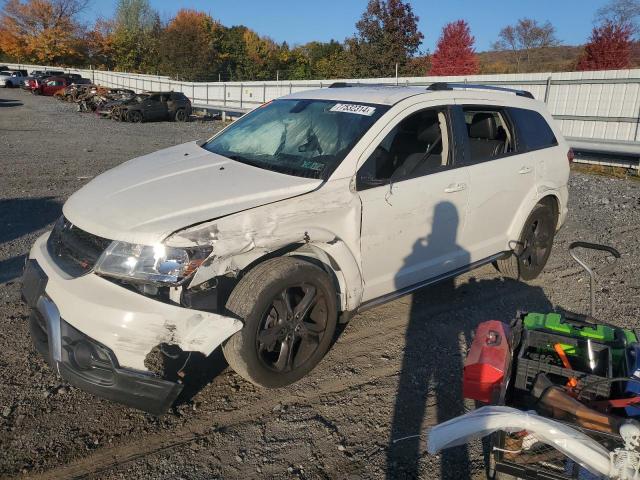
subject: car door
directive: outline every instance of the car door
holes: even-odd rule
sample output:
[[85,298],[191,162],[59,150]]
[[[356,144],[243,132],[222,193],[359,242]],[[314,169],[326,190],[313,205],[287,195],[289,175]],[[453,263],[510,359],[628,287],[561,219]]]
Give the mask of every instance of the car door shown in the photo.
[[461,241],[465,249],[470,252],[472,262],[480,261],[514,247],[510,243],[517,240],[507,238],[512,223],[522,204],[528,196],[534,194],[536,169],[536,165],[532,157],[518,154],[517,135],[507,109],[495,103],[465,99],[457,101],[456,115],[462,117],[466,126],[464,134],[466,151],[465,160],[469,174],[470,187],[468,208],[466,213],[467,225]]
[[363,301],[371,300],[399,290],[408,289],[425,281],[456,269],[468,263],[466,254],[460,247],[458,240],[464,228],[468,180],[464,169],[455,168],[456,145],[453,141],[449,107],[433,107],[422,104],[407,110],[388,125],[364,153],[356,178],[356,187],[362,203],[361,246],[361,258],[364,287]]
[[161,94],[150,95],[144,102],[143,107],[143,115],[146,120],[156,120],[163,119],[166,114],[166,103],[163,104]]
[[43,95],[52,95],[52,94],[55,90],[57,82],[54,80],[47,80],[43,86],[42,91]]

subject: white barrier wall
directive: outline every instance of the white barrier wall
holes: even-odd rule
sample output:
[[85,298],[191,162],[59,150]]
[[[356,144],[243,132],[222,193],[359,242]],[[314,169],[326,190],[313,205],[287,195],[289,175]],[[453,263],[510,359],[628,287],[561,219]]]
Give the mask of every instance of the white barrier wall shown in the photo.
[[[442,81],[479,83],[528,90],[538,99],[546,102],[565,136],[583,139],[628,142],[640,142],[640,69],[635,70],[489,75],[479,75],[463,77],[404,77],[397,79],[400,85],[426,85]],[[337,80],[353,83],[396,83],[396,78],[327,80],[309,80],[253,82],[180,82],[163,76],[81,69],[63,69],[70,73],[78,73],[98,84],[111,87],[124,87],[139,91],[182,91],[194,104],[243,109],[251,109],[265,102],[293,92],[326,87]],[[30,70],[57,69],[61,68],[30,65],[9,65],[10,67]]]

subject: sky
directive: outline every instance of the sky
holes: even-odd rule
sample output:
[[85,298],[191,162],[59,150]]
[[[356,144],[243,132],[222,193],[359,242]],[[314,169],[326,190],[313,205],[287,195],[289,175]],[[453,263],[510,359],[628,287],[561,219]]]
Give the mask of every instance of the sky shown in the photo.
[[[286,41],[291,45],[302,44],[312,40],[327,41],[331,39],[342,40],[355,32],[355,24],[366,7],[368,0],[160,0],[150,0],[151,4],[160,13],[162,20],[169,20],[181,7],[205,11],[226,26],[244,24],[262,35],[266,35],[278,42]],[[565,45],[575,45],[584,43],[590,34],[596,10],[608,1],[602,0],[409,0],[419,18],[419,27],[425,37],[421,51],[433,51],[443,26],[448,22],[460,19],[467,20],[476,39],[476,51],[488,50],[496,39],[501,28],[523,17],[530,17],[542,22],[549,20],[556,28],[558,37]],[[116,0],[92,0],[84,16],[88,23],[100,16],[107,18],[114,14]]]

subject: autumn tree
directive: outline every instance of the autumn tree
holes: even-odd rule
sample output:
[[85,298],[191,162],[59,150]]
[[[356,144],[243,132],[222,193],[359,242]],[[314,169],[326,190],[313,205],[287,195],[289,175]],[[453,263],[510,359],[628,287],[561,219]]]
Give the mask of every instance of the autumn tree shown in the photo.
[[85,33],[84,38],[84,53],[86,57],[86,62],[95,68],[101,68],[112,69],[115,67],[113,35],[114,25],[113,21],[98,19],[95,23],[93,28]]
[[582,56],[579,60],[577,66],[578,70],[605,70],[626,69],[630,68],[632,26],[622,23],[615,24],[609,21],[600,26],[594,27],[590,40],[585,46]]
[[418,29],[418,17],[414,14],[410,4],[402,0],[369,0],[367,8],[356,25],[357,33],[354,39],[347,43],[347,50],[353,54],[358,75],[366,76],[389,76],[393,74],[397,62],[402,69],[417,52],[424,36]]
[[87,6],[87,0],[28,0],[24,2],[20,0],[7,0],[2,10],[2,15],[0,19],[0,48],[6,55],[19,61],[28,61],[46,63],[60,63],[76,60],[81,50],[80,38],[82,34],[82,30],[77,18],[78,14]]
[[160,41],[161,69],[163,73],[191,81],[200,80],[210,80],[218,70],[220,58],[219,46],[221,33],[221,26],[206,13],[187,9],[181,9],[162,31]]
[[469,75],[478,73],[479,69],[479,63],[473,47],[475,40],[471,34],[469,26],[467,22],[463,20],[459,20],[451,23],[444,26],[440,37],[437,43],[436,49],[431,59],[431,67],[429,71],[430,75],[438,76],[449,75]]
[[552,24],[548,21],[542,24],[533,19],[525,18],[519,20],[515,25],[510,25],[505,27],[500,31],[498,41],[493,44],[494,49],[512,52],[516,72],[521,72],[525,66],[527,70],[535,69],[535,65],[532,64],[532,60],[535,53],[541,53],[546,48],[559,45],[560,41],[555,37],[555,29]]

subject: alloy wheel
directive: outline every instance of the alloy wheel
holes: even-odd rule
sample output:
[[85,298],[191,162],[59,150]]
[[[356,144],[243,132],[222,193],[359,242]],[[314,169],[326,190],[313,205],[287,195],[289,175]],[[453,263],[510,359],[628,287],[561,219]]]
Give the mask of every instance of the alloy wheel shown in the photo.
[[256,347],[259,359],[268,369],[281,373],[288,372],[300,367],[311,358],[320,345],[325,333],[328,321],[328,313],[326,300],[320,290],[308,282],[303,284],[285,288],[272,300],[271,304],[267,309],[259,326],[256,338]]

